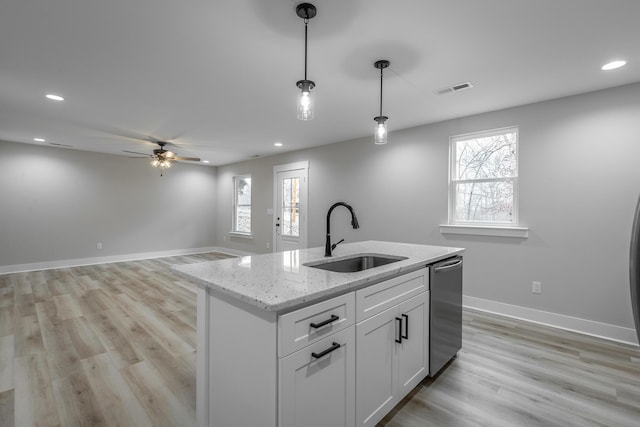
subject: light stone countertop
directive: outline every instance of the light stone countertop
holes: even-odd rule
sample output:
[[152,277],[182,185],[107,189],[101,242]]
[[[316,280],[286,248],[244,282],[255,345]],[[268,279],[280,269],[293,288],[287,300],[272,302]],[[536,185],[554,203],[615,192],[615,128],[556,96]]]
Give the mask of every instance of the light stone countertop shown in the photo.
[[[248,256],[183,265],[174,265],[170,269],[180,276],[189,280],[201,287],[208,287],[262,309],[276,312],[291,309],[318,301],[408,272],[413,271],[432,263],[465,252],[462,248],[376,241],[359,242],[340,244],[333,252],[333,257],[325,259],[323,247]],[[363,271],[351,273],[333,272],[302,265],[311,262],[337,260],[359,254],[377,254],[407,257],[407,259]]]

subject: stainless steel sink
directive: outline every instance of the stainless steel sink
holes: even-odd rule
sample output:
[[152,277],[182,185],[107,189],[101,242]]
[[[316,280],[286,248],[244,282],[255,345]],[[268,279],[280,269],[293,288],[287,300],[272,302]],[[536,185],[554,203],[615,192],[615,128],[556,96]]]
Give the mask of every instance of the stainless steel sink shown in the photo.
[[390,255],[368,254],[363,254],[337,260],[333,261],[318,261],[302,264],[305,266],[336,272],[348,273],[357,272],[389,264],[407,259],[407,257],[394,256]]

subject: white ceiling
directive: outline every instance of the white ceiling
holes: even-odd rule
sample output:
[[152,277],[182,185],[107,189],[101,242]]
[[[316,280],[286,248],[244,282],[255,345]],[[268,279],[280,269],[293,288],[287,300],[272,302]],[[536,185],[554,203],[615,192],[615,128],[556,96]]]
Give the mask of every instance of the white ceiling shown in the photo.
[[[168,139],[176,143],[178,155],[202,157],[215,165],[371,135],[379,101],[379,72],[372,65],[378,58],[392,61],[384,80],[384,110],[392,130],[640,81],[640,0],[312,0],[319,12],[309,23],[309,79],[316,81],[316,120],[305,122],[295,119],[296,81],[303,78],[304,24],[295,13],[295,0],[3,0],[0,10],[0,140],[32,143],[35,136],[83,150],[126,155],[122,150],[152,152],[153,144],[135,139]],[[465,91],[438,96],[435,91],[468,80],[476,87]],[[617,58],[627,59],[627,66],[616,71],[601,72],[600,65]],[[67,99],[60,104],[44,99],[45,93],[59,93]],[[275,148],[275,141],[281,141],[285,147]]]

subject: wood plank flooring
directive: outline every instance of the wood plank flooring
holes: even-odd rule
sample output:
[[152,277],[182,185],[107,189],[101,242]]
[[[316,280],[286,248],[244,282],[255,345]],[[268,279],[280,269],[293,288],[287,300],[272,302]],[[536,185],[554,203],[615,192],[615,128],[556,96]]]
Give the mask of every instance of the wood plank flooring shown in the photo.
[[[179,257],[5,275],[0,275],[0,427],[23,426],[168,426],[191,427],[195,425],[195,295],[193,286],[169,272],[169,265],[222,258],[222,253]],[[640,352],[637,348],[469,310],[464,310],[463,347],[456,359],[434,379],[427,379],[381,422],[377,427],[480,426],[640,426]]]
[[229,257],[222,254],[207,254],[4,275],[0,275],[0,427],[43,426],[195,426],[195,346],[196,304],[195,287],[169,272],[169,265],[198,262]]
[[640,350],[635,347],[465,309],[463,316],[463,347],[456,358],[433,379],[428,378],[414,390],[410,396],[380,423],[379,427],[478,426],[559,426],[587,426],[640,427]]

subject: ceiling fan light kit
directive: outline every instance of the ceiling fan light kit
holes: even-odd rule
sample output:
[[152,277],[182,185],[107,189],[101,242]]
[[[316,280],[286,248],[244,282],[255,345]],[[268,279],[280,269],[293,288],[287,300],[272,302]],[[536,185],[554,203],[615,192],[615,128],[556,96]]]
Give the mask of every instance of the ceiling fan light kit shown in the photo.
[[307,63],[308,51],[307,47],[308,31],[308,21],[316,16],[317,10],[313,4],[307,3],[302,3],[296,6],[296,14],[304,20],[305,30],[305,35],[304,39],[305,43],[304,66],[304,79],[297,82],[296,85],[300,91],[298,95],[297,108],[297,118],[301,120],[312,120],[314,117],[314,99],[312,90],[315,88],[315,82],[307,79]]
[[161,176],[163,176],[163,170],[171,167],[174,161],[195,161],[199,162],[201,158],[179,156],[173,151],[165,149],[165,145],[169,144],[165,141],[155,141],[155,143],[159,145],[159,148],[153,150],[153,154],[149,155],[142,153],[124,150],[123,151],[127,153],[135,154],[151,158],[151,164],[153,167],[161,169]]

